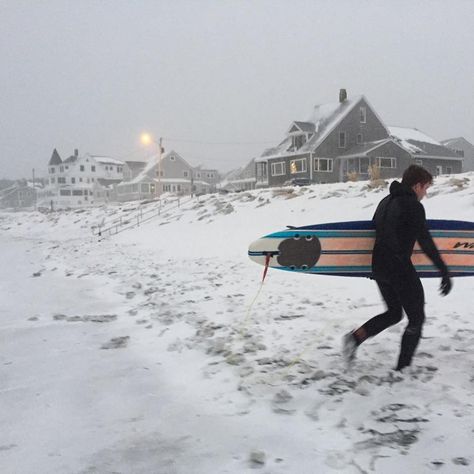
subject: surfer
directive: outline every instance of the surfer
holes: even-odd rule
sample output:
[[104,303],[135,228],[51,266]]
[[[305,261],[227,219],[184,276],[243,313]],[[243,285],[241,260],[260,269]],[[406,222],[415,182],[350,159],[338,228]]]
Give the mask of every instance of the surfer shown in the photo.
[[411,256],[415,242],[418,241],[421,248],[439,270],[442,278],[440,288],[441,295],[446,296],[452,287],[448,269],[440,255],[427,228],[424,208],[420,201],[424,198],[433,181],[432,175],[421,166],[411,165],[404,172],[401,183],[397,181],[392,182],[389,195],[380,202],[373,217],[376,230],[376,238],[373,251],[372,273],[387,307],[387,311],[374,317],[355,330],[343,336],[343,357],[349,365],[355,358],[357,347],[367,339],[376,335],[391,326],[401,321],[404,309],[408,319],[408,323],[402,337],[399,359],[395,370],[399,371],[410,365],[421,336],[423,324],[425,319],[423,286],[411,261]]

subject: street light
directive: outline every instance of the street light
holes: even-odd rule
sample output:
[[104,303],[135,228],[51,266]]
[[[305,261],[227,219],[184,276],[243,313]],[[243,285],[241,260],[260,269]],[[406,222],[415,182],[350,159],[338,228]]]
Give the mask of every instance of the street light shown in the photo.
[[150,133],[145,132],[140,135],[141,144],[148,146],[153,143],[157,145],[158,147],[158,195],[161,203],[161,161],[163,149],[162,146],[162,137],[159,138],[159,142],[156,142]]

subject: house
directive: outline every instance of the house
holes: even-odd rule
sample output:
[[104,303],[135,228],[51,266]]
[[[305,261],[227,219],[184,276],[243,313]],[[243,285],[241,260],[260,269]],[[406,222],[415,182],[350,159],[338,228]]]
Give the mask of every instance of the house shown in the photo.
[[36,198],[37,192],[40,188],[37,183],[34,184],[25,180],[21,180],[8,187],[1,190],[0,193],[0,207],[5,208],[20,209],[31,208],[36,205]]
[[210,183],[217,183],[218,175],[217,170],[194,168],[182,157],[173,150],[160,157],[153,157],[137,175],[133,179],[125,180],[116,187],[118,201],[125,201],[145,199],[152,199],[159,195],[169,192],[178,195],[183,195],[202,194],[210,192],[215,188],[215,184]]
[[462,172],[474,171],[474,145],[467,140],[463,137],[459,137],[457,138],[453,138],[441,141],[442,144],[464,158],[462,168]]
[[48,184],[38,197],[42,206],[54,208],[69,208],[93,205],[114,200],[115,186],[123,180],[123,172],[124,162],[110,157],[87,154],[80,156],[77,149],[67,159],[63,160],[55,148],[48,164]]
[[390,126],[389,131],[393,139],[406,150],[410,153],[414,163],[422,166],[428,170],[433,176],[444,174],[461,173],[463,158],[460,154],[445,146],[423,132],[415,128],[396,127]]
[[256,185],[256,166],[255,159],[252,159],[244,168],[240,168],[233,170],[226,174],[220,184],[220,188],[229,191],[239,191],[250,190],[255,189]]
[[287,130],[285,138],[275,147],[265,150],[260,158],[256,158],[256,187],[281,185],[293,178],[305,178],[316,183],[323,183],[343,181],[349,178],[367,178],[370,166],[379,166],[382,178],[400,174],[402,168],[406,167],[409,157],[405,150],[391,139],[387,128],[366,98],[362,95],[349,100],[345,89],[340,89],[338,102],[315,106],[310,117],[305,121],[294,121]]

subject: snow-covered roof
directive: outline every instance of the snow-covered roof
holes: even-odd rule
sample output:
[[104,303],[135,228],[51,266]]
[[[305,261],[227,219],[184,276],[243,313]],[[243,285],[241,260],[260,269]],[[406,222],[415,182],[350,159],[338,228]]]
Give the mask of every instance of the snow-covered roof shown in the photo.
[[351,99],[347,99],[343,102],[338,102],[316,105],[313,109],[309,118],[303,122],[293,122],[293,124],[312,124],[314,129],[310,138],[303,146],[293,151],[288,151],[292,143],[292,138],[289,134],[278,146],[266,149],[262,154],[261,157],[256,159],[256,162],[266,161],[270,158],[275,157],[293,155],[298,155],[312,151],[316,149],[334,129],[349,113],[362,99],[366,100],[362,94]]
[[403,141],[411,140],[439,145],[442,144],[423,132],[415,128],[400,127],[394,126],[389,126],[388,128],[391,135]]
[[124,162],[110,157],[104,156],[90,155],[95,161],[103,164],[107,164],[118,165],[120,166],[124,164]]
[[423,132],[415,128],[398,127],[390,126],[388,128],[390,135],[398,141],[406,150],[415,155],[422,155],[436,157],[442,157],[463,159],[459,155]]

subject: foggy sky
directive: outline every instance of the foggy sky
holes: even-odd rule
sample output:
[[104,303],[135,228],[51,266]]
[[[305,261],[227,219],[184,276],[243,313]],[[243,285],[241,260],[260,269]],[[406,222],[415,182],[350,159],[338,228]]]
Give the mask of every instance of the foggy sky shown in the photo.
[[166,151],[174,149],[193,165],[201,164],[224,171],[242,165],[282,139],[291,121],[307,119],[314,104],[337,101],[339,88],[346,88],[349,96],[364,94],[387,125],[414,126],[439,140],[460,135],[474,143],[474,2],[469,0],[433,1],[342,1],[180,0],[158,1],[87,0],[73,1],[0,0],[0,177],[29,177],[34,166],[38,175],[46,175],[46,165],[55,147],[64,160],[78,147],[80,153],[102,154],[122,159],[142,159],[150,153],[139,144],[139,134],[145,130],[163,139]]

